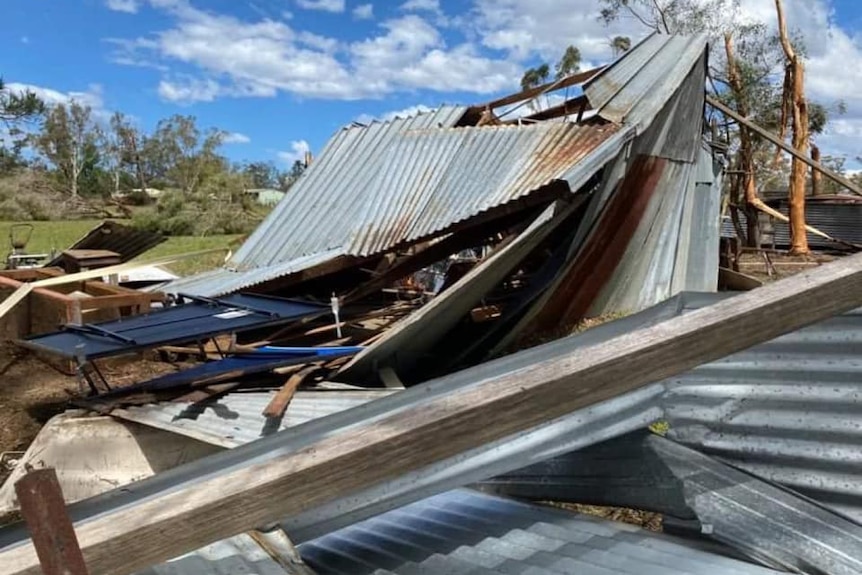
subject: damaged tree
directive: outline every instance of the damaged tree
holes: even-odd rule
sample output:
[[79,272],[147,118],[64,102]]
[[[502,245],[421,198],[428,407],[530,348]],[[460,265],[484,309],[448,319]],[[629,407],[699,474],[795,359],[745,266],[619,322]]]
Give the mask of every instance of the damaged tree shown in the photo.
[[[747,233],[748,245],[756,246],[760,245],[757,205],[759,201],[755,179],[754,145],[751,132],[744,126],[739,126],[739,150],[737,156],[738,171],[741,172],[741,178],[736,178],[734,183],[731,187],[731,199],[736,205],[740,204],[740,195],[744,195],[746,209]],[[734,52],[733,35],[729,32],[725,32],[724,38],[727,72],[727,81],[736,104],[738,112],[747,118],[751,112],[745,86],[743,82],[739,64]],[[739,194],[740,182],[743,194]]]
[[[804,92],[804,65],[800,56],[794,48],[789,38],[782,0],[775,0],[780,41],[786,59],[784,88],[782,96],[782,136],[786,128],[786,122],[790,120],[792,133],[792,146],[802,154],[806,154],[809,146],[809,120],[808,106]],[[805,211],[806,165],[794,156],[791,163],[791,173],[789,181],[789,210],[791,241],[790,254],[803,255],[810,253],[805,226]]]

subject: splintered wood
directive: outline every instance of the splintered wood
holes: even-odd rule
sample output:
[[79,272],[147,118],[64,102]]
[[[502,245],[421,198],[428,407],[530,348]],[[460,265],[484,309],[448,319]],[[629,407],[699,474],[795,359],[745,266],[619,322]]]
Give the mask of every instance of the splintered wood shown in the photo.
[[[206,544],[336,501],[351,494],[446,461],[487,444],[530,430],[580,409],[626,393],[862,305],[862,255],[851,256],[669,320],[578,349],[562,349],[538,362],[524,362],[530,351],[508,358],[507,369],[445,395],[428,395],[422,385],[407,392],[412,401],[376,418],[362,419],[361,412],[330,430],[296,428],[294,437],[302,447],[281,450],[264,460],[247,445],[231,452],[238,463],[248,451],[247,463],[184,480],[165,491],[109,508],[75,525],[88,568],[101,575],[127,574],[196,549]],[[39,575],[39,562],[31,541],[0,550],[0,563],[8,575]]]

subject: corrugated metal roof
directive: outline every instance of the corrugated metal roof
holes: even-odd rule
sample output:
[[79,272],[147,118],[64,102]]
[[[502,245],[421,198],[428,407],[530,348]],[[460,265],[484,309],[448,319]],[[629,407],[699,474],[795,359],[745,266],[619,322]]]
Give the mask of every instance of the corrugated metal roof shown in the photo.
[[359,389],[331,391],[296,391],[282,419],[276,420],[267,419],[262,413],[276,393],[275,391],[229,393],[215,400],[192,405],[176,402],[165,402],[112,410],[112,416],[187,436],[208,443],[228,448],[232,448],[307,422],[352,408],[367,402],[387,396],[397,391],[388,389]]
[[137,575],[316,575],[307,566],[297,564],[293,558],[282,551],[276,552],[271,545],[262,545],[248,534],[242,534],[206,546],[193,552],[135,573]]
[[669,390],[661,401],[670,427],[668,437],[767,479],[788,486],[862,522],[862,481],[860,477],[862,422],[862,311],[855,311],[793,333],[747,351],[701,367],[667,382]]
[[719,242],[720,180],[717,184],[712,171],[713,159],[707,151],[701,149],[697,164],[669,160],[647,209],[618,266],[593,304],[590,315],[600,315],[612,312],[631,312],[643,309],[682,291],[713,291],[717,290]]
[[[574,191],[580,187],[585,173],[593,173],[610,160],[605,152],[599,164],[594,153],[603,143],[616,154],[631,135],[614,138],[615,124],[550,122],[521,126],[454,127],[467,108],[445,107],[431,113],[368,126],[347,128],[337,133],[286,197],[237,252],[225,267],[243,272],[240,280],[226,273],[211,274],[168,285],[165,290],[214,295],[245,288],[316,265],[319,254],[365,256],[382,253],[398,245],[431,236],[463,220],[518,199],[555,180],[566,180]],[[674,130],[662,135],[663,154],[686,161],[694,160],[691,138],[701,135],[692,122],[699,122],[702,99],[690,95],[701,94],[706,43],[705,38],[652,35],[590,82],[586,94],[605,119],[645,129],[675,96],[674,110],[684,106],[687,130]],[[691,89],[679,94],[683,83]]]
[[671,572],[688,575],[762,575],[778,573],[715,552],[720,548],[699,548],[697,544],[646,531],[634,526],[482,494],[464,489],[445,493],[407,506],[327,535],[299,546],[300,555],[321,575],[446,574],[450,575],[518,573],[524,575],[564,574],[627,575],[664,575]]
[[483,482],[480,488],[495,494],[531,500],[568,502],[649,510],[663,514],[663,528],[693,534],[707,531],[712,538],[725,543],[761,564],[794,572],[854,575],[862,572],[862,526],[826,509],[820,504],[777,485],[757,478],[701,453],[649,432],[640,431]]
[[[120,254],[122,263],[131,260],[167,240],[167,238],[161,234],[140,230],[108,220],[101,223],[92,229],[83,237],[65,250],[107,250]],[[62,253],[45,266],[47,267],[60,266],[62,262]]]
[[354,224],[349,253],[360,256],[378,253],[397,245],[429,236],[453,224],[523,197],[555,180],[563,180],[567,172],[618,129],[612,125],[602,126],[545,123],[532,125],[456,128],[405,132],[393,142],[367,189],[354,192],[365,195],[364,210]]
[[654,33],[627,52],[626,56],[604,70],[585,84],[584,91],[593,108],[599,110],[599,115],[611,122],[643,127],[648,126],[696,65],[706,66],[704,60],[708,38],[704,35],[683,36]]
[[519,199],[552,182],[573,177],[576,183],[582,179],[570,170],[617,132],[617,127],[552,123],[516,126],[417,129],[398,121],[388,124],[375,124],[364,130],[353,128],[338,134],[305,175],[225,267],[236,269],[240,274],[216,273],[173,283],[163,289],[215,295],[250,286],[308,268],[341,255],[362,257],[382,253],[400,244],[435,235],[453,225],[488,210]]

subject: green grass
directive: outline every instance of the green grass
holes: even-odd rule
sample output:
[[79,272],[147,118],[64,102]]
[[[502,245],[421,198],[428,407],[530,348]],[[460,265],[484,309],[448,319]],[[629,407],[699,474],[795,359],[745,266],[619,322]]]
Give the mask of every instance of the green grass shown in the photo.
[[[91,229],[99,224],[102,220],[77,220],[75,221],[48,221],[26,222],[33,225],[33,232],[25,250],[29,253],[50,253],[53,248],[59,252],[65,249],[82,237]],[[10,252],[11,248],[9,237],[11,227],[19,222],[0,222],[0,241],[5,245],[2,250],[3,258]]]
[[[140,256],[138,260],[152,259],[212,249],[231,249],[235,251],[241,236],[231,235],[221,235],[219,236],[193,237],[183,236],[171,237],[165,242]],[[217,252],[212,254],[179,261],[164,267],[179,275],[185,276],[220,267],[224,261],[227,252]]]
[[[29,253],[50,253],[53,248],[59,251],[67,248],[82,237],[103,220],[76,220],[66,221],[27,222],[33,224],[33,232],[25,250]],[[236,250],[241,236],[231,235],[200,237],[171,237],[165,242],[135,259],[146,260],[211,249],[222,248]],[[175,273],[182,275],[188,275],[219,267],[224,261],[225,253],[215,253],[210,255],[179,261],[166,267]],[[11,227],[17,222],[0,222],[0,241],[5,242],[5,249],[0,250],[4,261],[11,248],[8,237]]]

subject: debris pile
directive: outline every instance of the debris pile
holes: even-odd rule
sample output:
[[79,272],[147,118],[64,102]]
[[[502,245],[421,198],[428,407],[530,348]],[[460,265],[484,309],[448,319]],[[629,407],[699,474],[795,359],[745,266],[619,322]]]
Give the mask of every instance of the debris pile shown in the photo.
[[[222,268],[132,293],[147,305],[91,320],[80,298],[60,330],[33,329],[13,335],[20,347],[71,366],[83,387],[67,412],[49,421],[0,490],[0,513],[21,509],[28,523],[71,539],[63,560],[98,573],[465,573],[641,573],[645,567],[691,573],[856,573],[862,570],[862,492],[854,466],[860,426],[835,420],[833,412],[860,418],[859,355],[862,332],[862,256],[853,256],[740,295],[719,294],[722,157],[703,136],[707,50],[705,38],[653,34],[612,64],[478,106],[443,106],[431,113],[340,129],[276,208]],[[92,250],[142,253],[154,240],[102,246],[95,231],[62,255],[65,270],[20,270],[0,309],[0,317],[15,318],[53,285],[69,293],[108,289],[93,278],[117,278],[133,265]],[[0,530],[0,562],[12,573],[38,573],[48,560],[40,537],[19,524]],[[661,514],[664,535],[540,504],[547,501],[629,507]],[[175,370],[127,384],[112,382],[102,363],[143,357],[174,364]],[[47,489],[29,471],[54,468],[65,500],[46,527],[36,519],[42,510],[27,489]],[[563,90],[575,95],[543,111],[525,113],[524,102]],[[571,335],[580,321],[598,316],[609,320]]]

